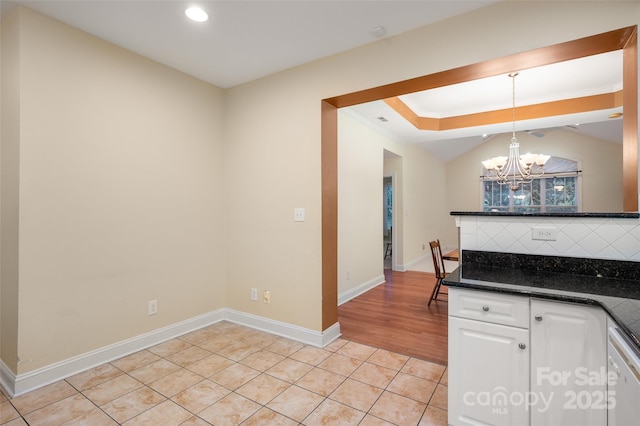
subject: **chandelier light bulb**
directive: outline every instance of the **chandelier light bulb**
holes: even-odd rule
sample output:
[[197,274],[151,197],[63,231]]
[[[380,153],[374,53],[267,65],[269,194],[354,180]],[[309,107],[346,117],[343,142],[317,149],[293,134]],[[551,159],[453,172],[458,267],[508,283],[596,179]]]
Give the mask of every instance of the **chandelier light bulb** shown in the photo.
[[536,159],[535,162],[538,166],[543,167],[550,158],[550,155],[538,154]]

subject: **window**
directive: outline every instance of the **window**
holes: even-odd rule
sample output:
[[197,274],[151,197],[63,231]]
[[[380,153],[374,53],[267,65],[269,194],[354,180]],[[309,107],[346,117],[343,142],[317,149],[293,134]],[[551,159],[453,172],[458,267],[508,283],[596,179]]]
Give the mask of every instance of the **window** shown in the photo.
[[521,185],[517,191],[511,191],[508,185],[502,185],[495,181],[487,178],[483,178],[483,211],[530,213],[541,213],[546,212],[559,213],[578,212],[578,193],[577,189],[578,177],[577,162],[557,157],[552,157],[545,166],[545,174],[541,178],[533,180],[529,183]]

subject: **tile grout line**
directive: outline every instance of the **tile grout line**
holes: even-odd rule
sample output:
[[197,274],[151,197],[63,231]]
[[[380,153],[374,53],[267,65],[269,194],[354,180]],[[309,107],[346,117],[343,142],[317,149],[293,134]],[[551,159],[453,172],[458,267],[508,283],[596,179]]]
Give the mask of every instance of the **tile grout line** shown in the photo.
[[[327,399],[355,410],[363,414],[361,422],[369,415],[384,421],[388,421],[369,412],[386,392],[405,398],[425,406],[418,421],[423,419],[429,406],[443,411],[447,410],[430,404],[440,386],[448,386],[441,383],[447,369],[445,365],[436,382],[402,371],[412,359],[438,365],[409,355],[398,354],[406,358],[397,369],[384,366],[369,360],[380,350],[393,354],[394,352],[347,340],[335,350],[319,348],[331,354],[314,364],[310,360],[302,361],[291,357],[305,348],[316,348],[306,344],[285,356],[285,355],[268,348],[279,341],[277,339],[264,346],[243,356],[237,360],[199,346],[211,339],[205,339],[193,343],[182,339],[183,335],[169,341],[178,340],[190,346],[161,355],[150,350],[152,348],[143,349],[158,357],[158,359],[142,364],[127,372],[112,364],[113,361],[103,365],[109,365],[119,371],[121,374],[98,383],[84,391],[92,389],[118,377],[125,375],[141,384],[141,386],[115,398],[111,402],[130,394],[142,388],[146,388],[162,396],[163,400],[128,419],[123,422],[129,421],[143,414],[168,401],[189,413],[191,418],[195,417],[206,422],[203,418],[172,399],[177,395],[207,380],[225,389],[228,393],[200,411],[202,412],[229,395],[233,394],[251,401],[260,407],[248,417],[242,423],[264,408],[275,412],[297,423],[301,424],[313,414]],[[237,390],[264,374],[276,379],[283,380],[266,371],[286,360],[294,361],[310,366],[309,370],[293,381],[286,380],[287,387],[272,397],[264,404],[249,398],[237,392]],[[282,413],[273,410],[266,406],[292,386],[315,394],[323,398],[300,422]],[[332,394],[348,380],[351,380],[381,390],[366,412],[331,398]],[[395,392],[389,388],[400,373],[435,384],[433,391],[426,402],[424,402]],[[191,385],[172,396],[167,396],[151,387],[153,383],[181,370],[186,370],[201,378],[197,383]],[[299,381],[315,369],[317,369],[341,376],[340,382],[325,396],[315,391],[298,385]],[[259,374],[238,386],[234,389],[230,389],[210,378],[217,374],[234,365],[240,365],[251,369]],[[394,371],[393,375],[382,388],[352,376],[366,363],[380,368],[384,368]],[[131,373],[161,360],[174,364],[178,369],[154,378],[149,383],[145,383],[130,374]],[[188,369],[189,366],[212,355],[216,355],[233,363],[207,377]],[[360,363],[346,376],[320,366],[324,361],[336,354],[356,360]],[[76,392],[74,394],[40,407],[23,415],[12,402],[10,398],[5,398],[16,411],[22,420],[26,422],[25,416],[76,395],[80,395],[112,420],[117,423],[115,419],[81,390],[66,379],[62,380]],[[262,351],[285,357],[262,371],[242,363],[242,361],[252,355]],[[194,347],[201,349],[209,354],[189,363],[182,365],[167,358]],[[374,351],[363,359],[339,352],[350,343],[370,348]],[[225,329],[218,331],[214,336],[224,335]]]

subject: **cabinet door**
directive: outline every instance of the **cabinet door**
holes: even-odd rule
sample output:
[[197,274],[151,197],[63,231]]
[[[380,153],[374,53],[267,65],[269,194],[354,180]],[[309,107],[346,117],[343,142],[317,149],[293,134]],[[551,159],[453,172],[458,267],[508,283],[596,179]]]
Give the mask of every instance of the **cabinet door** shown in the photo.
[[531,299],[531,394],[540,402],[531,407],[531,425],[606,425],[607,420],[606,401],[606,316],[602,308],[573,304]]
[[449,333],[448,420],[450,425],[520,425],[525,426],[530,422],[525,402],[529,386],[529,331],[525,329],[453,317],[449,317]]

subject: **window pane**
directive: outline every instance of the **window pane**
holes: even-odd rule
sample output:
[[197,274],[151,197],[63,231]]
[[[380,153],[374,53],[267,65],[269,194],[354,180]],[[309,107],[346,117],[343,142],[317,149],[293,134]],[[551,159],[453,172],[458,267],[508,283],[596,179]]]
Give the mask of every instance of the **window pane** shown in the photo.
[[484,181],[484,186],[483,211],[508,211],[509,203],[509,189],[507,185],[501,185],[495,181]]
[[501,193],[500,198],[501,196],[501,202],[500,204],[504,207],[508,207],[510,204],[510,190],[509,185],[498,185],[500,188]]
[[576,182],[577,178],[574,176],[568,176],[564,177],[547,178],[546,197],[547,212],[572,212],[577,211],[576,186]]
[[545,176],[541,179],[535,179],[530,183],[524,184],[516,191],[511,191],[509,185],[500,185],[496,182],[488,179],[484,183],[483,210],[488,211],[541,212],[576,212],[578,203],[576,190],[577,182],[577,176],[555,176],[551,175],[577,171],[577,161],[556,157],[551,157],[545,166]]
[[553,212],[577,212],[576,185],[577,177],[573,176],[564,177],[551,177],[540,179],[536,179],[529,183],[522,183],[517,191],[511,191],[509,185],[501,185],[494,181],[484,181],[484,211],[510,211],[524,213]]
[[514,211],[521,211],[523,206],[528,206],[532,204],[532,194],[531,196],[532,188],[532,183],[521,183],[519,189],[512,194],[514,201],[513,203],[514,207]]

